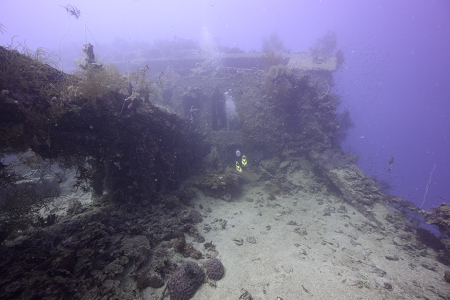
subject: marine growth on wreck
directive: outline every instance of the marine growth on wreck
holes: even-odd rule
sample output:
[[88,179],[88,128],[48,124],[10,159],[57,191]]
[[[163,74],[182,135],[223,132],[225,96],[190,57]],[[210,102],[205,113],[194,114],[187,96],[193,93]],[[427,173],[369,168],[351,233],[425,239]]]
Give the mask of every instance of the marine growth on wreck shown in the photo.
[[[327,249],[317,260],[333,256],[339,266],[353,266],[375,274],[374,280],[345,271],[338,289],[345,294],[344,288],[368,289],[371,298],[383,295],[400,286],[385,278],[384,264],[371,257],[363,235],[373,234],[382,241],[384,234],[393,234],[394,243],[387,246],[386,261],[399,261],[394,245],[415,256],[436,258],[440,265],[427,263],[426,269],[442,272],[450,263],[450,243],[419,227],[424,221],[435,225],[449,239],[449,208],[444,204],[427,213],[402,199],[380,192],[375,180],[358,170],[356,155],[344,153],[339,144],[352,124],[349,112],[337,113],[340,97],[332,92],[333,74],[342,64],[344,54],[329,55],[325,36],[309,54],[291,54],[275,51],[276,36],[267,40],[262,53],[246,53],[237,49],[224,49],[212,55],[190,50],[194,43],[164,56],[142,55],[134,72],[124,72],[120,63],[102,64],[96,61],[92,44],[84,45],[86,59],[72,75],[52,68],[51,59],[42,48],[32,55],[0,46],[0,150],[15,163],[2,162],[0,167],[1,299],[149,299],[186,299],[212,296],[228,276],[249,277],[261,261],[272,264],[279,251],[254,256],[266,246],[271,232],[291,234],[278,243],[295,251],[296,263],[272,266],[270,282],[256,288],[242,281],[242,287],[233,299],[257,299],[267,294],[286,299],[296,297],[283,294],[277,273],[296,282],[294,270],[303,261],[310,261],[303,268],[313,265],[314,247],[321,245]],[[317,285],[306,278],[298,290],[305,295],[314,295]],[[233,270],[232,253],[241,253],[250,263]],[[214,237],[228,230],[234,236],[221,240]],[[324,220],[335,217],[334,234]],[[351,237],[340,243],[334,237],[340,234]],[[87,204],[79,200],[87,195],[93,200]],[[250,257],[242,250],[255,246]],[[264,227],[252,232],[252,222]],[[427,298],[431,292],[422,290],[421,295]]]

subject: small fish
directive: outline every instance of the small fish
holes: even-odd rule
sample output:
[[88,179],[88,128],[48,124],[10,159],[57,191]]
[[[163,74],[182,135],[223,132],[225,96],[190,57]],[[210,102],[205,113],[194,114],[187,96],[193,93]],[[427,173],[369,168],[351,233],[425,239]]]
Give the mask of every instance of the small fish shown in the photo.
[[388,160],[388,164],[391,165],[393,164],[394,160],[393,156],[389,156]]
[[361,140],[362,139],[366,136],[362,135],[364,136],[360,136]]

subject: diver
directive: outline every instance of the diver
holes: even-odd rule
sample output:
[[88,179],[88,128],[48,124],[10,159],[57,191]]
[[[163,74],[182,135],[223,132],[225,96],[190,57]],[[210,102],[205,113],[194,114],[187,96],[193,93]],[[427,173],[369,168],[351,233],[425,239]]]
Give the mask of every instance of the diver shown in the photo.
[[[242,166],[245,167],[247,164],[247,159],[245,155],[243,155],[241,161]],[[236,161],[236,167],[237,171],[241,173],[242,172],[242,168],[239,162],[240,161]],[[239,157],[241,156],[241,153],[239,149],[237,149],[236,152],[236,156]]]

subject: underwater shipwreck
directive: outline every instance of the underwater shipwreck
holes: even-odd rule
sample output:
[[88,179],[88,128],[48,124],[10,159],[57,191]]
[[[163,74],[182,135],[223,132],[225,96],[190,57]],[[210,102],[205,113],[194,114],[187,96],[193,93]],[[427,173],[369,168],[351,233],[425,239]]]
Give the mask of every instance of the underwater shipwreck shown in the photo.
[[[124,74],[128,62],[117,57],[112,64],[98,64],[91,44],[82,47],[86,57],[74,73],[65,73],[55,68],[55,61],[43,50],[22,54],[17,49],[0,47],[0,147],[4,157],[15,157],[12,163],[0,163],[0,299],[235,299],[308,299],[324,287],[307,279],[296,287],[281,288],[303,277],[300,270],[312,265],[320,266],[326,258],[311,260],[322,246],[324,255],[338,260],[332,264],[350,269],[349,273],[339,271],[330,296],[365,295],[374,299],[450,299],[450,206],[444,203],[429,213],[417,208],[411,202],[380,191],[375,180],[358,169],[356,154],[345,154],[340,145],[352,123],[349,111],[338,112],[340,97],[332,93],[333,74],[343,62],[343,55],[327,56],[318,51],[290,54],[273,52],[243,52],[238,49],[216,52],[194,50],[160,51],[153,49],[133,59],[132,66],[136,71]],[[291,267],[269,267],[266,284],[238,279],[256,276],[252,266],[270,256],[283,255],[282,250],[268,255],[259,246],[277,227],[292,234],[292,249],[298,254]],[[433,273],[437,283],[426,283],[416,279],[394,281],[388,270],[402,267],[381,265],[403,261],[402,255],[415,262],[411,267],[417,275]],[[61,194],[61,187],[67,180],[72,173],[71,190],[92,195],[92,203],[81,203],[75,194],[66,193],[67,206],[63,209],[51,205]],[[269,216],[260,234],[247,235],[241,226],[250,215],[256,218]],[[387,250],[382,263],[370,256],[369,243],[384,241]],[[229,261],[242,249],[257,256],[239,267]],[[241,283],[231,292],[232,281],[222,286],[230,292],[220,292],[220,284],[233,276]],[[226,242],[213,237],[227,230],[237,230]],[[426,222],[440,232],[438,236],[423,227]],[[333,217],[335,229],[324,229]],[[334,240],[339,233],[345,237],[345,243]],[[276,247],[276,243],[267,238],[268,247]]]

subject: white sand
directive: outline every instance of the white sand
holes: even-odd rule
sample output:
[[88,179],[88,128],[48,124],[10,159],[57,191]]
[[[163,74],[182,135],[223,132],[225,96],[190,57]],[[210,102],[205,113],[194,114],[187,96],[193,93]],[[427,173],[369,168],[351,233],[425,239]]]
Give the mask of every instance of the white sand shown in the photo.
[[[364,225],[368,220],[353,208],[336,197],[301,193],[287,197],[279,197],[275,200],[268,200],[263,188],[246,186],[247,194],[229,203],[200,195],[194,202],[197,209],[200,204],[212,207],[212,214],[201,210],[205,218],[203,223],[198,226],[201,234],[205,236],[207,242],[212,241],[226,270],[224,278],[216,282],[217,288],[205,283],[200,288],[192,299],[239,299],[243,289],[249,291],[254,299],[315,299],[409,299],[422,294],[429,299],[442,299],[438,295],[450,295],[450,285],[443,280],[444,271],[449,268],[432,259],[435,252],[429,248],[427,257],[413,257],[401,250],[393,244],[395,228],[383,218],[389,211],[379,203],[374,210],[378,220],[384,223],[385,230],[368,225]],[[323,216],[323,211],[328,204],[337,209],[341,205],[346,205],[348,217],[343,217],[344,213],[335,212],[328,216]],[[376,285],[375,279],[383,275],[394,287],[389,290]],[[431,271],[421,266],[422,261],[436,266],[436,271]],[[386,259],[384,255],[397,255],[400,260],[394,261]],[[204,246],[194,242],[194,247],[205,254]],[[239,247],[232,238],[242,238],[245,242]],[[224,230],[216,219],[226,220],[227,224]],[[365,233],[350,225],[344,226],[350,222],[355,226],[363,226]],[[205,232],[203,224],[209,224],[212,228],[210,232]],[[256,244],[249,243],[246,237],[255,237]],[[325,200],[323,206],[317,203],[318,198]],[[292,221],[299,225],[286,225]],[[248,198],[252,198],[255,202],[247,202]],[[307,235],[299,234],[306,229]],[[192,238],[188,237],[187,241],[192,243]],[[269,224],[270,230],[265,229]]]

